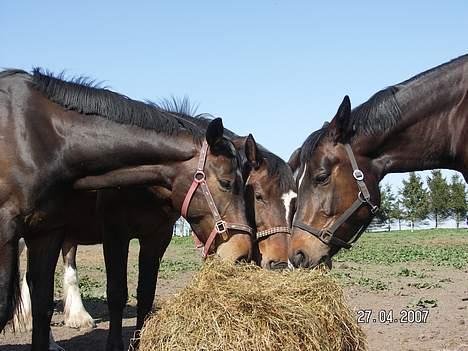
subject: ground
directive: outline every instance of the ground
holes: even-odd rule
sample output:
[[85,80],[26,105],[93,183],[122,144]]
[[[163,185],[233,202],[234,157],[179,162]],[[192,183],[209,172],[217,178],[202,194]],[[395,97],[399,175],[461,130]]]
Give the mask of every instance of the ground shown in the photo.
[[[344,288],[349,302],[368,337],[370,350],[400,350],[409,351],[434,350],[457,351],[468,350],[468,232],[464,230],[425,230],[412,233],[408,231],[385,233],[366,233],[355,248],[336,257],[332,274]],[[92,330],[76,330],[63,327],[60,299],[62,268],[57,269],[56,284],[57,310],[53,319],[53,332],[60,345],[70,351],[94,350],[104,350],[108,324],[105,300],[105,277],[101,246],[88,247],[80,247],[77,259],[81,281],[81,289],[86,307],[97,322],[97,328]],[[166,298],[185,286],[200,265],[200,258],[189,238],[174,238],[163,262],[158,284],[157,299]],[[125,313],[124,330],[126,341],[132,335],[135,322],[135,294],[138,244],[132,241],[129,264],[129,302]],[[17,351],[28,350],[29,334],[7,332],[0,336],[0,350]],[[414,316],[419,319],[427,318],[425,323],[410,323]],[[408,317],[408,323],[400,322],[401,317]],[[392,324],[379,319],[387,319],[391,316]]]

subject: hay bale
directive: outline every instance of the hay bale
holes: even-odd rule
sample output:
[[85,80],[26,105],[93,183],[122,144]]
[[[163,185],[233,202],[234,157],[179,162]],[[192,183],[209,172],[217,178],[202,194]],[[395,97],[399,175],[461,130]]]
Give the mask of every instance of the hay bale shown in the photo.
[[231,350],[235,351],[294,350],[351,350],[355,351],[368,350],[364,334],[356,322],[355,315],[346,304],[341,287],[323,271],[298,270],[279,272],[266,271],[252,265],[234,265],[213,261],[206,264],[189,285],[179,293],[162,304],[161,309],[147,320],[141,332],[140,347],[141,351]]

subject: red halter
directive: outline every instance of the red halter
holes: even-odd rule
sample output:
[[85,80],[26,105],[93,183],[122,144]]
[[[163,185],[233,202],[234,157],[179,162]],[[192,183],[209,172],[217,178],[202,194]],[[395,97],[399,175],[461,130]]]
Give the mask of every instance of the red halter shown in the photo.
[[[227,223],[223,220],[215,204],[206,182],[206,177],[204,171],[208,150],[208,143],[204,140],[200,153],[197,170],[195,172],[193,181],[185,197],[180,214],[185,218],[187,218],[188,210],[195,191],[200,187],[211,211],[215,224],[213,229],[204,245],[202,254],[204,258],[206,258],[217,235],[220,234],[224,240],[228,240],[228,229],[233,229],[252,234],[252,228],[246,225],[241,224]],[[196,247],[200,247],[203,245],[196,232],[195,235],[199,242]]]

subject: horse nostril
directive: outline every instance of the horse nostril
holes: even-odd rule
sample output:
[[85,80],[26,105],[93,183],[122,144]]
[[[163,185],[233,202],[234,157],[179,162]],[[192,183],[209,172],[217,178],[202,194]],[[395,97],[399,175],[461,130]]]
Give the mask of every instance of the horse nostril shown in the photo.
[[292,258],[292,262],[295,267],[305,267],[306,259],[306,255],[302,250],[298,250]]
[[274,260],[267,262],[267,268],[273,270],[280,270],[287,269],[288,267],[288,262],[282,261],[272,261]]

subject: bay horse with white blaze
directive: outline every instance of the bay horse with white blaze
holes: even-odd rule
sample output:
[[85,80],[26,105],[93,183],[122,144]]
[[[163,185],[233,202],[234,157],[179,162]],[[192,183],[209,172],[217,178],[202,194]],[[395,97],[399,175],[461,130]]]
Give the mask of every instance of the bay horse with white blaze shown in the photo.
[[380,91],[363,104],[351,111],[350,99],[346,96],[331,123],[310,135],[301,147],[291,156],[290,163],[297,175],[298,192],[297,205],[290,246],[290,259],[296,267],[314,267],[322,262],[331,264],[331,258],[342,248],[350,248],[369,224],[380,204],[379,183],[386,174],[444,168],[460,171],[468,181],[468,54],[415,76],[408,80]]
[[[225,138],[221,119],[215,119],[205,131],[166,112],[110,91],[91,86],[81,79],[68,82],[36,70],[32,75],[20,70],[10,70],[0,73],[0,147],[1,153],[0,184],[0,331],[11,317],[18,300],[18,238],[23,235],[28,247],[28,281],[32,302],[33,323],[32,350],[48,350],[49,329],[53,300],[53,277],[55,266],[63,240],[63,226],[67,223],[57,223],[56,219],[75,189],[88,190],[135,185],[152,185],[170,193],[173,206],[181,209],[196,172],[203,192],[197,187],[191,194],[190,208],[204,209],[210,216],[198,216],[189,212],[189,219],[202,242],[214,239],[212,249],[221,256],[231,259],[249,259],[252,251],[251,230],[245,217],[244,192],[239,156],[231,141]],[[112,242],[112,232],[104,230],[104,241]],[[118,343],[108,345],[108,349],[120,350]],[[233,185],[229,189],[222,189],[223,181]],[[119,275],[111,271],[107,275]]]

